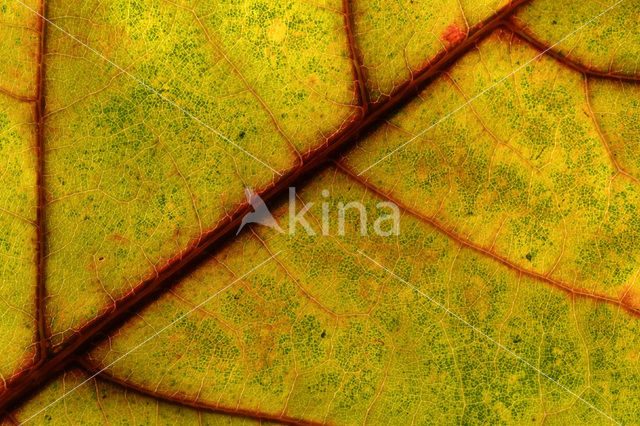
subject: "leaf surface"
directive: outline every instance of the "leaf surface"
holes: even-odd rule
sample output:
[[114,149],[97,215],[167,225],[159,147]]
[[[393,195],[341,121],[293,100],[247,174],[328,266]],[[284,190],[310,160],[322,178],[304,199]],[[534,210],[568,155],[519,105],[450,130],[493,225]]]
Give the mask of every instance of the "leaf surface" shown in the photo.
[[[2,48],[9,60],[0,69],[0,147],[6,184],[0,204],[1,301],[6,307],[0,320],[0,373],[5,380],[0,405],[10,421],[128,422],[143,423],[271,421],[289,423],[409,423],[636,422],[639,294],[637,287],[640,162],[634,146],[640,136],[636,2],[466,1],[187,2],[135,1],[27,4],[9,2],[1,8]],[[307,217],[316,234],[284,233],[253,225],[235,236],[242,217],[251,210],[243,190],[253,188],[266,200],[281,228],[289,229],[292,200],[286,200],[288,186],[298,187],[297,207],[310,206]],[[399,235],[374,235],[372,222],[385,211],[382,203],[395,203],[401,214]],[[348,210],[342,236],[338,204],[361,201],[370,215],[367,235],[362,235],[357,210]]]

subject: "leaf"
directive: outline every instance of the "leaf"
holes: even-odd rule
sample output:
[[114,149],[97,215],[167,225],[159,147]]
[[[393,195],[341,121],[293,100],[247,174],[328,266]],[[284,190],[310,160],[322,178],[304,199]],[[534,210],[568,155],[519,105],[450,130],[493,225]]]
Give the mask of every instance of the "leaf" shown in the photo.
[[[152,423],[171,424],[182,422],[212,424],[246,424],[248,419],[228,415],[209,412],[203,409],[192,408],[164,402],[136,393],[128,391],[103,380],[97,379],[91,379],[91,386],[85,386],[62,404],[56,407],[56,411],[47,414],[42,418],[47,422],[72,420],[88,424],[105,422],[110,423],[125,423],[148,424]],[[57,397],[70,387],[75,386],[87,379],[87,375],[77,370],[72,370],[63,374],[61,378],[50,384],[32,401],[28,402],[27,407]],[[269,418],[259,419],[268,424]]]
[[[288,423],[521,423],[526,422],[637,423],[638,339],[638,178],[639,99],[637,2],[470,1],[425,2],[184,2],[132,1],[1,5],[3,48],[9,60],[0,69],[0,146],[7,184],[0,202],[3,317],[0,321],[0,372],[5,380],[0,409],[12,421],[127,422],[234,422],[237,417]],[[306,217],[315,233],[283,233],[255,225],[234,236],[243,217],[252,211],[243,194],[250,187],[268,204],[281,229],[290,229],[293,202],[310,207]],[[401,214],[398,236],[372,233],[373,220],[384,213],[384,202],[397,204]],[[342,234],[338,205],[361,201],[370,220],[363,236],[357,209],[348,210]],[[298,188],[296,200],[286,200],[289,186]]]

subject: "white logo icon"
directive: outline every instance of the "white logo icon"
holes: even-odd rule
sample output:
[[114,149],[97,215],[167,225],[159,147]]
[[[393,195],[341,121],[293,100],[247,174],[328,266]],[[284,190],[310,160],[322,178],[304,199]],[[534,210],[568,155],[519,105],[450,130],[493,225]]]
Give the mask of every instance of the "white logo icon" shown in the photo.
[[[250,188],[245,188],[246,200],[254,210],[244,216],[236,233],[237,236],[247,224],[256,223],[276,230],[280,233],[285,233],[269,210],[263,199],[254,191]],[[317,202],[302,202],[302,207],[298,212],[296,200],[296,187],[289,187],[288,234],[295,235],[299,224],[309,236],[316,236],[316,232],[305,217],[307,213],[312,214],[311,209]],[[347,215],[356,213],[359,218],[359,230],[361,236],[367,236],[369,231],[368,214],[365,204],[358,201],[346,203],[339,201],[337,205],[337,236],[344,236],[347,230],[346,221]],[[376,235],[381,236],[399,235],[401,213],[398,208],[393,202],[380,202],[375,205],[378,212],[384,209],[389,209],[391,214],[380,215],[372,225]],[[336,220],[332,221],[330,217],[332,210],[328,198],[331,194],[325,188],[322,192],[321,215],[321,234],[325,236],[330,235],[331,228],[336,226]],[[390,222],[390,226],[388,225],[383,227],[384,222]]]
[[282,230],[264,202],[261,197],[250,188],[245,188],[245,195],[248,203],[253,207],[254,211],[247,214],[243,217],[241,224],[236,234],[237,236],[246,224],[257,223],[277,230],[278,232],[283,233],[284,231]]

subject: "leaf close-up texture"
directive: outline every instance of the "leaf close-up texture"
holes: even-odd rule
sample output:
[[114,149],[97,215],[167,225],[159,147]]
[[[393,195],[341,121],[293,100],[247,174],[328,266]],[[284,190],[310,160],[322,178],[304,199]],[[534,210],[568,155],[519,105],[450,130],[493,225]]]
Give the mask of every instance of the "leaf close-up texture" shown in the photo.
[[[0,0],[0,420],[6,424],[544,424],[640,424],[640,0],[112,0],[108,1]],[[269,208],[271,222],[246,223],[260,208]],[[397,213],[392,230],[379,219],[392,208]]]

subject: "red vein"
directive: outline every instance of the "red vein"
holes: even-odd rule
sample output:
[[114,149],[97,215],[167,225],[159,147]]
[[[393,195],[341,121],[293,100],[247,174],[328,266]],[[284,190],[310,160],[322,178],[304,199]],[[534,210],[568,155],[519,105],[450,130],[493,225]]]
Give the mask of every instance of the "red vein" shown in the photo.
[[546,45],[541,41],[536,38],[525,28],[517,24],[511,20],[506,20],[504,26],[508,30],[510,31],[520,39],[527,43],[537,50],[545,53],[567,67],[578,72],[592,77],[629,82],[640,82],[640,75],[632,75],[609,72],[604,72],[582,64],[564,55],[558,51]]
[[589,291],[552,278],[547,274],[543,274],[523,267],[509,259],[496,253],[490,248],[484,247],[456,233],[431,217],[427,216],[400,200],[384,192],[364,178],[360,176],[343,163],[335,162],[336,166],[348,177],[379,197],[394,203],[401,209],[415,218],[433,228],[460,246],[467,248],[493,260],[520,274],[548,284],[567,293],[571,296],[586,298],[619,306],[635,316],[640,316],[640,307],[634,306],[624,294],[617,298],[605,294]]
[[[74,357],[86,352],[95,343],[103,339],[112,331],[118,328],[126,321],[163,294],[227,243],[233,239],[243,217],[252,211],[251,204],[245,203],[238,206],[220,221],[215,228],[203,234],[201,238],[171,259],[152,276],[142,282],[129,293],[120,298],[111,306],[84,325],[63,342],[54,354],[42,363],[29,366],[16,374],[8,381],[4,393],[0,394],[0,413],[9,411],[70,365]],[[532,0],[514,0],[487,19],[471,29],[468,37],[452,48],[441,52],[409,80],[397,87],[389,97],[369,106],[368,114],[355,117],[317,148],[304,154],[301,163],[257,193],[268,205],[277,202],[290,186],[300,186],[310,175],[326,165],[331,156],[353,145],[363,134],[384,122],[391,114],[416,97],[421,90],[452,65],[469,50],[499,27],[516,9]]]
[[5,88],[0,86],[0,93],[4,94],[12,98],[21,102],[35,102],[36,98],[21,95],[14,93],[8,89]]
[[610,145],[608,140],[601,128],[591,104],[588,75],[584,75],[583,87],[585,96],[585,100],[589,116],[609,157],[612,164],[615,169],[617,174],[624,176],[636,184],[640,183],[638,179],[625,170],[620,164],[617,159],[615,153]]
[[342,0],[343,8],[343,12],[347,37],[347,42],[357,91],[359,104],[362,108],[362,114],[366,116],[370,103],[365,80],[365,76],[363,68],[361,55],[357,46],[353,29],[355,27],[353,14],[351,8],[351,4],[353,0]]
[[278,415],[252,410],[247,410],[222,406],[217,405],[198,400],[192,397],[180,396],[177,394],[168,395],[120,378],[102,370],[86,359],[79,359],[76,362],[80,368],[90,375],[132,391],[141,395],[151,397],[169,403],[188,407],[214,413],[221,413],[235,417],[246,418],[262,421],[275,422],[288,425],[319,425],[320,423],[306,421],[287,416]]
[[46,243],[45,226],[45,216],[44,207],[46,203],[44,181],[44,128],[45,106],[44,84],[45,72],[44,56],[46,25],[44,17],[46,12],[45,7],[46,0],[41,0],[40,5],[38,22],[39,42],[37,57],[36,98],[34,105],[34,111],[36,123],[36,144],[35,148],[36,158],[36,176],[37,198],[36,221],[36,248],[35,261],[37,270],[36,277],[36,295],[35,299],[37,328],[36,333],[39,348],[38,361],[43,363],[47,356],[47,339],[44,302],[46,294],[45,281],[45,256],[44,252]]

